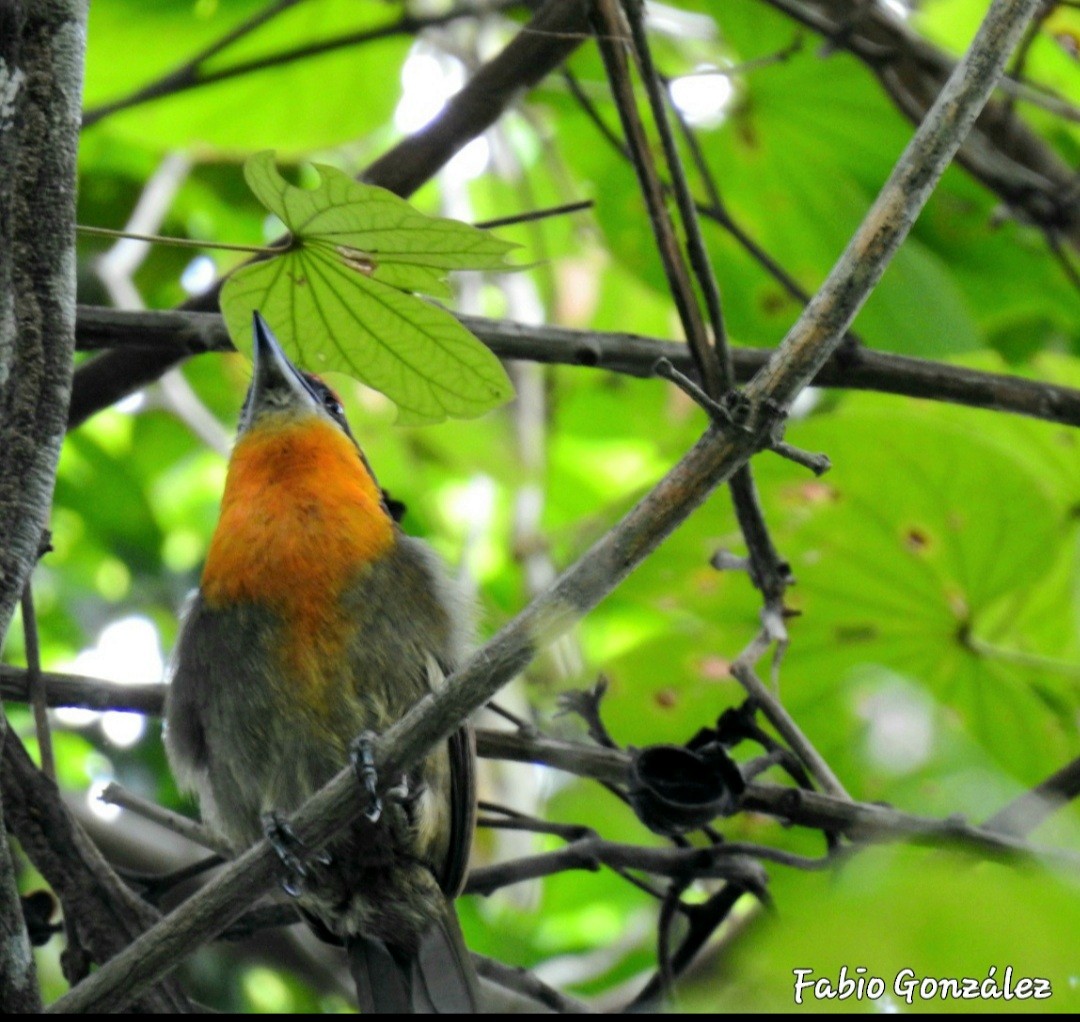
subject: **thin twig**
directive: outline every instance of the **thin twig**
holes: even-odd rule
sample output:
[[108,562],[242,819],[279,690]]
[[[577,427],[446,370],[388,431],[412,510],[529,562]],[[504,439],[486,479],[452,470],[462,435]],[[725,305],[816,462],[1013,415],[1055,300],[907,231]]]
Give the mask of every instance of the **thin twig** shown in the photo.
[[838,798],[850,800],[850,795],[828,765],[780,702],[756,675],[753,665],[764,651],[763,647],[767,637],[762,635],[731,664],[731,673],[740,683],[811,773],[828,793]]
[[583,211],[590,209],[594,206],[594,201],[590,199],[582,200],[508,216],[475,222],[473,226],[483,229],[491,229],[516,224],[542,220]]
[[277,0],[241,23],[210,44],[181,66],[125,98],[98,107],[84,113],[82,127],[87,128],[112,113],[135,106],[155,98],[160,98],[196,84],[200,65],[296,4],[299,0]]
[[[693,353],[699,371],[706,383],[706,392],[719,394],[723,391],[719,367],[708,343],[704,325],[672,221],[665,204],[660,181],[652,158],[646,133],[637,108],[625,53],[622,47],[608,38],[599,38],[600,47],[631,159],[648,212],[655,240],[665,274],[688,345]],[[601,32],[614,39],[623,34],[615,0],[598,0],[595,10]]]
[[174,247],[205,249],[216,249],[250,253],[269,256],[286,252],[290,249],[291,244],[275,246],[254,246],[157,235],[150,235],[89,225],[76,224],[76,231],[80,234],[138,241]]
[[946,848],[974,857],[1007,862],[1038,862],[1080,870],[1080,853],[1074,850],[1035,844],[1016,837],[970,823],[960,815],[939,819],[909,813],[888,805],[850,801],[799,788],[754,783],[748,785],[742,799],[742,808],[787,820],[793,824],[842,834],[857,843],[907,843],[919,846]]
[[672,961],[671,948],[671,932],[678,907],[682,906],[682,895],[691,882],[684,878],[671,880],[661,907],[657,924],[657,975],[659,979],[659,997],[662,1002],[667,1002],[673,993],[675,974]]
[[[1003,77],[1002,81],[1010,80],[1022,85],[1027,60],[1031,47],[1039,35],[1042,24],[1052,11],[1053,3],[1045,3],[1043,7],[1035,16],[1027,28],[1023,37],[1014,54],[1011,66]],[[1015,116],[1015,102],[1017,98],[1015,94],[1008,94],[1002,104],[1006,117],[1011,118]]]
[[701,372],[710,396],[717,399],[734,385],[734,375],[730,357],[719,289],[698,221],[693,198],[669,122],[661,79],[654,65],[646,31],[640,0],[622,0],[622,8],[629,25],[641,77],[645,85],[653,120],[659,135],[684,233],[688,260],[704,299],[713,333],[713,345],[706,345],[708,352],[699,352],[699,358],[716,363],[715,390],[709,390],[714,375],[712,371]]
[[[582,825],[557,823],[536,818],[504,806],[496,806],[489,803],[479,802],[479,809],[500,813],[504,818],[480,817],[477,821],[477,826],[494,829],[515,830],[557,836],[571,842],[587,839],[599,839],[597,832],[591,828]],[[663,899],[663,892],[653,885],[618,866],[609,866],[615,873],[634,886],[658,900]],[[513,862],[501,864],[504,867],[513,867]],[[516,879],[507,882],[517,883]]]
[[1061,268],[1066,278],[1075,290],[1080,291],[1080,273],[1065,247],[1061,244],[1056,231],[1048,230],[1046,234],[1051,253]]
[[489,957],[473,953],[472,958],[478,974],[488,981],[503,987],[537,1003],[555,1013],[564,1014],[591,1013],[590,1009],[582,1002],[568,996],[545,983],[528,970],[507,965]]
[[[729,233],[736,243],[778,283],[789,296],[805,307],[811,297],[798,283],[792,275],[743,229],[732,217],[716,188],[696,136],[684,133],[688,149],[705,184],[709,203],[694,203],[698,215],[710,220]],[[572,73],[566,69],[562,75],[571,94],[605,140],[627,161],[631,160],[627,147],[609,127],[584,89]],[[862,343],[858,335],[849,330],[847,336],[853,345]],[[666,194],[672,189],[670,183],[662,182]]]
[[769,449],[775,454],[810,470],[816,476],[820,477],[829,471],[831,467],[831,462],[827,455],[805,451],[790,444],[782,441],[777,441]]
[[805,864],[817,861],[768,847],[741,843],[713,845],[706,848],[657,848],[607,841],[595,836],[586,836],[570,843],[564,848],[476,869],[471,872],[466,887],[466,892],[487,895],[507,885],[573,870],[597,871],[604,865],[616,870],[636,870],[660,876],[675,877],[690,875],[700,878],[717,878],[731,880],[754,890],[764,890],[768,879],[764,871],[753,859],[758,858],[807,868]]
[[[671,978],[676,979],[683,974],[694,958],[715,931],[727,918],[736,903],[747,891],[732,884],[727,884],[704,904],[688,906],[689,930],[672,957],[669,964]],[[664,996],[664,977],[658,969],[653,977],[638,993],[626,1007],[627,1012],[654,1011],[658,1008],[656,1001]]]
[[98,796],[102,802],[118,806],[155,823],[227,859],[232,858],[235,852],[230,846],[202,824],[187,817],[150,802],[114,783],[109,783]]
[[217,867],[229,859],[220,854],[214,853],[196,861],[165,874],[141,874],[128,870],[121,871],[125,880],[141,889],[143,898],[153,904],[158,904],[162,898],[174,888]]
[[27,666],[26,673],[29,701],[33,711],[42,771],[52,781],[56,782],[56,768],[47,709],[47,698],[45,684],[42,676],[39,638],[31,582],[27,581],[21,600],[21,608]]

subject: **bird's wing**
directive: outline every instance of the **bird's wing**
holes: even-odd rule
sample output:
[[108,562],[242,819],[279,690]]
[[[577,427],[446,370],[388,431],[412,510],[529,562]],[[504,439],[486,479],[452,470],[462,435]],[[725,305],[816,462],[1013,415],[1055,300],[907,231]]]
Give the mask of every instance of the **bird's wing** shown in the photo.
[[451,830],[446,861],[438,878],[440,887],[450,899],[456,898],[461,892],[467,877],[468,865],[476,819],[475,738],[471,725],[465,722],[448,740],[451,777]]

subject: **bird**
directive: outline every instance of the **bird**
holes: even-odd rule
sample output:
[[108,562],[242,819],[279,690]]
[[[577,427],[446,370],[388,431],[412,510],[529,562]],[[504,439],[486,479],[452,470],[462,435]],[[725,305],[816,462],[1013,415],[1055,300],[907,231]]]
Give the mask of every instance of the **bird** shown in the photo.
[[[283,860],[283,884],[319,937],[345,945],[362,1012],[472,1012],[479,1009],[478,984],[452,903],[464,883],[475,818],[475,746],[467,723],[400,778],[383,801],[376,798],[370,747],[372,735],[385,730],[446,678],[465,655],[471,639],[472,611],[433,550],[400,528],[401,506],[382,490],[344,415],[341,401],[321,379],[294,366],[258,310],[253,315],[253,372],[227,471],[221,510],[196,591],[183,617],[171,663],[163,742],[178,785],[197,796],[204,822],[238,852],[267,836]],[[317,855],[308,854],[288,828],[284,819],[351,761],[355,766],[368,811]]]

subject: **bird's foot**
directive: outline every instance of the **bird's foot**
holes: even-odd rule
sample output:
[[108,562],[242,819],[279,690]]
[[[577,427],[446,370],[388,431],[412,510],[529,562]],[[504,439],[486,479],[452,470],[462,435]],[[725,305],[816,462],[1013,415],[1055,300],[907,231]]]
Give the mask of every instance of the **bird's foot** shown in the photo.
[[[352,743],[349,750],[351,762],[359,784],[367,798],[368,805],[364,812],[365,818],[373,824],[381,818],[383,811],[383,802],[378,793],[378,774],[374,761],[374,746],[376,735],[371,731],[363,731]],[[400,803],[407,799],[409,792],[407,778],[403,775],[398,784],[386,792],[387,800]]]
[[329,852],[322,850],[312,855],[287,822],[276,810],[263,815],[261,821],[264,835],[282,863],[285,873],[281,880],[283,890],[291,897],[298,897],[311,872],[309,863],[314,862],[323,866],[328,866],[333,862]]

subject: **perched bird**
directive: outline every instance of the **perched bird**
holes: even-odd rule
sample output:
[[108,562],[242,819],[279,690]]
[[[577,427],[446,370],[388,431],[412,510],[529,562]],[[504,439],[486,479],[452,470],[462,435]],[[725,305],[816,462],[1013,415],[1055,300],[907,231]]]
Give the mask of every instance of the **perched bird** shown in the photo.
[[260,314],[254,313],[254,372],[229,465],[220,515],[197,592],[181,626],[166,707],[165,746],[180,786],[198,793],[203,819],[238,851],[268,835],[290,871],[286,886],[320,935],[346,945],[362,1011],[476,1011],[476,981],[451,902],[463,883],[475,817],[473,740],[466,727],[412,768],[388,798],[329,844],[326,854],[307,856],[276,814],[291,813],[353,758],[360,779],[372,780],[357,735],[385,730],[456,667],[469,638],[469,614],[435,554],[424,543],[406,535],[347,425],[340,402],[325,384],[291,364]]

